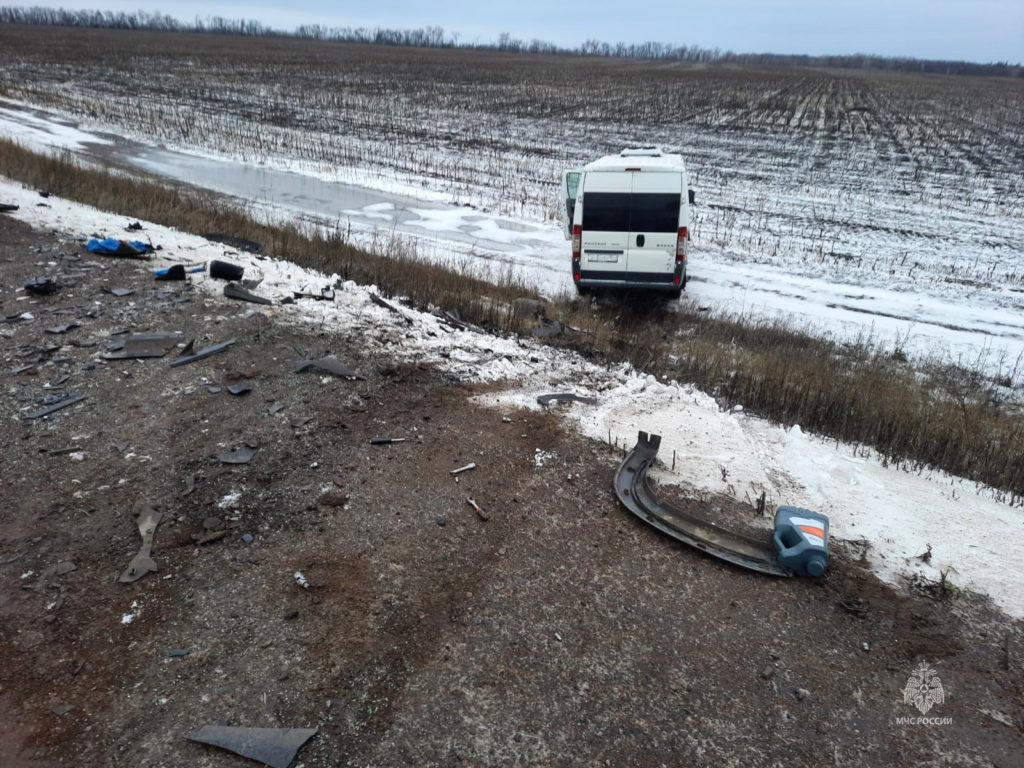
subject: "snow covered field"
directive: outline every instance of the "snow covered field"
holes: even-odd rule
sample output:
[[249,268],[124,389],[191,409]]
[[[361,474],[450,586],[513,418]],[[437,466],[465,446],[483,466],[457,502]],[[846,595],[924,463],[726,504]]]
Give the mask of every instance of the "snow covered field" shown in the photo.
[[413,244],[424,258],[447,261],[467,256],[515,266],[550,295],[570,289],[567,244],[560,233],[557,185],[562,171],[639,141],[661,145],[686,157],[698,197],[687,296],[714,311],[751,316],[781,316],[804,328],[846,339],[867,334],[908,354],[927,353],[1019,381],[1024,375],[1024,153],[1024,87],[1018,82],[799,70],[759,72],[537,57],[482,57],[468,52],[401,52],[362,46],[253,48],[240,41],[199,41],[178,47],[174,37],[158,48],[99,51],[70,41],[52,55],[38,48],[9,54],[7,99],[0,101],[0,133],[36,145],[68,145],[85,156],[110,160],[232,194],[281,216],[312,218],[371,246],[396,235]]
[[[573,404],[561,410],[567,422],[588,437],[632,446],[639,430],[662,434],[662,458],[677,452],[677,474],[663,467],[658,471],[660,481],[679,483],[692,492],[724,493],[740,499],[757,497],[764,490],[770,503],[800,505],[821,510],[831,518],[833,539],[869,543],[867,558],[880,577],[899,585],[910,573],[937,580],[945,570],[952,582],[987,594],[1012,616],[1024,616],[1024,512],[994,500],[990,490],[940,472],[908,473],[884,464],[869,451],[805,435],[798,426],[780,427],[737,411],[722,411],[711,397],[687,385],[658,381],[624,366],[609,371],[572,354],[525,339],[507,339],[448,328],[437,317],[404,308],[411,325],[371,302],[368,294],[376,289],[346,283],[334,302],[306,302],[269,308],[225,302],[223,312],[267,312],[282,321],[345,328],[382,359],[431,362],[466,381],[503,381],[508,389],[477,399],[500,410],[515,407],[537,408],[536,395],[567,390],[597,398],[597,405]],[[124,218],[51,196],[41,208],[37,193],[0,177],[0,200],[21,206],[12,215],[45,230],[52,230],[85,240],[92,232],[117,236],[125,225]],[[144,269],[225,257],[222,245],[146,222],[144,234],[163,247],[153,262],[116,261],[116,268]],[[231,260],[265,276],[257,292],[268,297],[288,295],[294,290],[317,290],[335,279],[279,261],[232,253]],[[220,295],[223,283],[196,276],[199,286]],[[19,287],[3,286],[7,300],[24,295]],[[929,564],[917,558],[930,547],[932,555]]]

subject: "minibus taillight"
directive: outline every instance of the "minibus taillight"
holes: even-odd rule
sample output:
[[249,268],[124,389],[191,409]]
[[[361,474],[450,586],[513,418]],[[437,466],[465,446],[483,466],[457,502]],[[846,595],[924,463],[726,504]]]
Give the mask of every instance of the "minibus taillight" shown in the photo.
[[573,260],[580,260],[581,248],[582,230],[581,225],[574,225],[572,232],[572,256]]
[[689,238],[688,229],[687,227],[682,227],[678,229],[676,253],[676,262],[681,263],[686,261],[687,251],[687,246]]

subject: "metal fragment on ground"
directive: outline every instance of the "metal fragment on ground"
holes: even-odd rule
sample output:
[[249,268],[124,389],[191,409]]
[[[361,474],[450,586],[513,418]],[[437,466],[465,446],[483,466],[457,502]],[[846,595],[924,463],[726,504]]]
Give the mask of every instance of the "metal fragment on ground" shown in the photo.
[[378,437],[372,437],[369,442],[373,445],[380,445],[405,442],[408,439],[404,438]]
[[81,394],[72,394],[59,401],[36,411],[26,414],[24,418],[31,420],[41,418],[85,400],[88,396]]
[[256,453],[256,449],[246,446],[242,446],[227,452],[223,452],[216,454],[216,458],[223,463],[232,464],[244,464],[249,462]]
[[219,747],[275,768],[287,768],[291,764],[300,748],[318,731],[314,728],[258,728],[205,725],[197,731],[186,735],[187,740]]
[[555,393],[542,395],[537,397],[537,401],[541,406],[546,406],[555,401],[562,402],[579,402],[593,405],[597,404],[597,399],[594,398],[581,396],[569,393]]
[[119,578],[119,582],[126,583],[134,582],[149,572],[156,572],[158,568],[156,563],[151,556],[152,545],[154,533],[163,515],[145,501],[140,501],[135,504],[133,512],[142,540],[142,544],[139,551]]
[[173,333],[141,333],[131,335],[124,339],[111,353],[102,355],[104,359],[112,360],[121,359],[150,358],[157,358],[165,356],[181,339],[180,335]]
[[489,514],[484,511],[477,503],[473,498],[468,498],[467,501],[473,508],[478,516],[481,520],[485,521],[489,520]]
[[241,286],[235,283],[229,283],[225,285],[223,292],[226,297],[263,305],[272,305],[273,303],[271,299],[255,295]]
[[24,286],[25,290],[36,295],[49,295],[58,291],[61,287],[59,283],[51,278],[47,277],[45,278],[36,278],[28,282]]
[[371,293],[369,295],[372,302],[399,316],[408,324],[412,324],[413,320],[397,307],[375,294]]
[[225,350],[231,345],[236,343],[236,339],[229,339],[229,340],[207,347],[193,354],[180,357],[170,363],[170,367],[176,367],[188,364],[211,356]]
[[333,356],[328,356],[318,360],[300,360],[296,365],[296,371],[297,373],[312,369],[322,371],[329,374],[351,380],[366,380],[365,377],[351,369],[343,363]]
[[471,463],[456,469],[450,471],[450,475],[457,475],[470,470],[475,469],[476,464],[471,462]]

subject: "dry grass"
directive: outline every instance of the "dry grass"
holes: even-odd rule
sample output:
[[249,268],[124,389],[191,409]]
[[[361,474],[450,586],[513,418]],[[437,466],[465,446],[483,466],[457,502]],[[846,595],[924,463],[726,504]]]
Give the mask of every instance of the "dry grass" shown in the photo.
[[[900,355],[884,351],[870,339],[846,346],[815,338],[778,323],[713,317],[684,302],[675,313],[663,302],[646,299],[638,302],[620,301],[598,309],[578,300],[560,300],[550,306],[550,314],[584,333],[550,340],[552,344],[572,348],[592,358],[632,363],[638,370],[689,382],[758,414],[841,440],[871,446],[888,459],[911,469],[933,466],[1005,491],[1008,503],[1024,501],[1024,415],[993,398],[993,384],[977,372],[935,367],[930,373],[917,370]],[[438,306],[497,333],[523,330],[510,308],[514,299],[537,295],[510,272],[499,275],[496,284],[467,264],[440,266],[420,261],[398,241],[385,242],[375,254],[351,246],[342,231],[325,233],[291,224],[264,224],[208,193],[83,167],[66,155],[43,156],[0,139],[0,165],[8,176],[38,188],[106,210],[198,233],[215,231],[260,242],[269,255],[381,288],[387,294],[407,297],[415,306]]]

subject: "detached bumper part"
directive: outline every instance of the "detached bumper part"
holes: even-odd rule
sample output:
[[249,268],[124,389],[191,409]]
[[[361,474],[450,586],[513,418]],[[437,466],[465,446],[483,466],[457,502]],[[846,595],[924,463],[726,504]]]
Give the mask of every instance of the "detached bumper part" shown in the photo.
[[615,491],[622,504],[640,519],[678,540],[720,559],[748,569],[775,576],[793,576],[793,571],[780,565],[779,554],[770,534],[761,539],[721,529],[704,520],[656,498],[646,473],[656,457],[662,437],[639,431],[637,444],[621,464],[615,475]]

